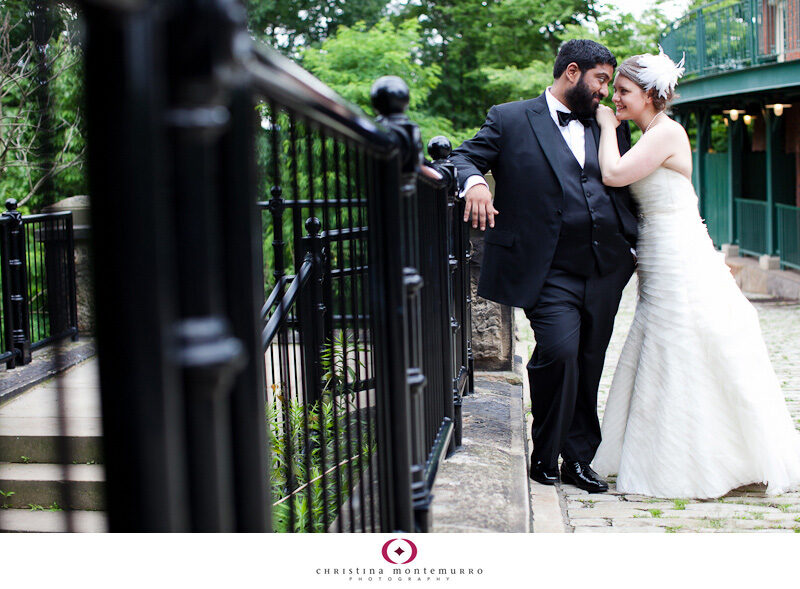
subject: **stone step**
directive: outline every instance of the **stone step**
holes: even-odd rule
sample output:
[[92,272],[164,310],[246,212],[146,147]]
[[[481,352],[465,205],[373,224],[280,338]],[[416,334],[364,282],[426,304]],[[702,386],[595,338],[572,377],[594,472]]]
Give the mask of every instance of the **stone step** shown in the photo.
[[68,532],[67,516],[71,517],[72,531],[77,532],[97,533],[108,531],[107,516],[105,512],[97,511],[74,511],[70,512],[60,511],[35,511],[28,509],[0,509],[0,532]]
[[95,464],[103,462],[103,440],[101,436],[83,436],[75,435],[71,436],[51,435],[17,435],[0,433],[0,462],[47,463],[61,463],[63,451],[65,460],[73,463],[86,464]]
[[[0,507],[4,504],[10,508],[24,508],[32,505],[46,507],[55,506],[79,510],[104,510],[104,478],[105,470],[102,465],[91,465],[83,464],[62,466],[57,464],[27,464],[0,462],[0,490],[6,495],[0,495]],[[67,484],[69,493],[63,488]]]

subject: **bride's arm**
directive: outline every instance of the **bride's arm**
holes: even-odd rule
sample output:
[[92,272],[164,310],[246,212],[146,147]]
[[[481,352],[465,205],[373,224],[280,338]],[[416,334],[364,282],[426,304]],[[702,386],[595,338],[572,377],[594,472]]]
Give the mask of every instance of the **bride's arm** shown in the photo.
[[675,153],[675,147],[681,144],[676,132],[676,126],[668,124],[657,125],[647,132],[642,134],[639,140],[624,156],[620,156],[616,133],[615,125],[608,117],[598,116],[597,119],[601,129],[599,152],[599,160],[602,176],[602,180],[605,185],[614,187],[625,186],[647,176],[657,169],[663,162]]

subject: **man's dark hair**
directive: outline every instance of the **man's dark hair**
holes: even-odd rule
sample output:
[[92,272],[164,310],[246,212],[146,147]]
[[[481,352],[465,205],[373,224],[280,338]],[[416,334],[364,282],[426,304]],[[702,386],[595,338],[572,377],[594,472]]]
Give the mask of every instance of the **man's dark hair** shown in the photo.
[[609,64],[615,69],[617,65],[616,59],[610,51],[604,46],[594,41],[587,39],[574,39],[567,42],[560,47],[559,51],[554,63],[553,74],[554,79],[559,78],[566,69],[569,64],[573,62],[577,64],[581,72],[585,72],[600,64]]

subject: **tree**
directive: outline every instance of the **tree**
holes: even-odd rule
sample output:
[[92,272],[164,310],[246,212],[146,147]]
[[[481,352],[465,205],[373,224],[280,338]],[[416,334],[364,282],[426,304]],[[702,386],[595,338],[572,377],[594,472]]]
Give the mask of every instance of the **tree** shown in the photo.
[[[319,48],[311,47],[305,49],[302,56],[304,67],[345,98],[372,116],[376,115],[369,99],[370,89],[375,80],[384,75],[398,75],[410,86],[410,101],[409,116],[420,125],[424,139],[441,134],[459,143],[464,138],[465,132],[458,133],[449,118],[432,114],[424,108],[431,93],[439,85],[441,70],[437,64],[425,65],[421,62],[422,44],[419,24],[413,20],[407,20],[396,25],[385,18],[370,29],[363,23],[358,23],[353,27],[340,27],[336,35],[323,42]],[[473,129],[468,129],[466,133],[472,133]]]
[[[578,38],[590,38],[602,43],[613,53],[619,62],[633,55],[655,51],[660,33],[666,26],[668,21],[658,6],[645,11],[639,19],[628,13],[622,12],[609,4],[602,12],[595,13],[578,23],[567,24],[560,30],[561,42]],[[485,84],[486,95],[491,103],[496,103],[533,97],[541,93],[552,81],[552,65],[556,50],[544,60],[535,59],[523,66],[512,64],[501,67],[493,66],[485,66],[480,69],[487,80]]]
[[482,120],[498,93],[489,83],[489,74],[507,68],[528,68],[533,61],[551,62],[567,24],[578,22],[592,12],[589,0],[421,0],[416,4],[408,4],[397,18],[413,17],[420,22],[424,39],[423,64],[438,64],[442,70],[440,88],[429,99],[429,108],[433,114],[450,118],[456,127],[474,126]]
[[288,55],[297,56],[304,47],[320,42],[335,35],[340,26],[350,27],[359,22],[364,22],[368,27],[373,25],[381,18],[388,0],[319,0],[313,3],[306,0],[246,0],[249,28],[253,35]]
[[[14,19],[14,10],[0,17],[0,199],[15,197],[19,203],[36,209],[60,196],[70,195],[85,189],[85,179],[82,169],[85,144],[83,137],[80,98],[81,83],[78,74],[80,51],[74,44],[74,32],[65,24],[74,17],[59,7],[54,11],[57,18],[55,31],[60,31],[47,45],[37,46],[30,37],[28,15]],[[46,60],[46,69],[40,68],[41,60]]]

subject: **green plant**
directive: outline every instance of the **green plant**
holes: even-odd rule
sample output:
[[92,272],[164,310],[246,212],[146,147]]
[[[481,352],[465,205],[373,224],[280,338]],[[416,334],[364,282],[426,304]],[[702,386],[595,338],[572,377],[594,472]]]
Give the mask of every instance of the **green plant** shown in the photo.
[[721,519],[709,519],[707,520],[709,527],[716,529],[720,529],[724,526],[724,521]]
[[663,513],[662,510],[653,508],[655,509],[652,509],[648,510],[652,517],[657,518],[661,517],[662,513]]
[[376,434],[367,403],[361,406],[355,384],[362,376],[364,346],[349,341],[344,331],[326,343],[320,355],[323,377],[321,398],[311,404],[287,397],[284,383],[273,384],[272,400],[266,407],[272,453],[271,479],[273,508],[273,527],[276,532],[295,531],[323,531],[339,514],[340,505],[352,494],[352,486],[359,484],[376,448]]
[[[0,490],[0,497],[1,497],[5,500],[5,499],[9,499],[11,496],[15,495],[15,491],[6,491]],[[9,507],[7,503],[6,503],[4,500],[0,506],[0,508],[5,509]]]
[[360,356],[365,353],[367,349],[363,345],[348,341],[344,331],[340,331],[337,335],[334,335],[333,340],[325,344],[320,355],[321,365],[324,371],[323,378],[323,391],[337,396],[354,394],[353,384],[358,380],[360,369],[365,367]]
[[677,510],[685,510],[685,508],[688,502],[688,500],[684,499],[675,499],[673,500],[674,508]]
[[666,533],[675,533],[683,527],[679,525],[675,526],[666,526],[665,529]]
[[24,463],[26,464],[30,462],[30,457],[24,456],[20,456],[20,460]]
[[31,511],[43,511],[44,507],[38,504],[33,504],[31,503],[27,505],[29,507]]
[[[330,523],[338,516],[340,505],[352,494],[351,484],[356,485],[363,474],[376,447],[374,429],[363,413],[348,411],[348,401],[328,398],[308,405],[292,400],[277,401],[268,406],[267,414],[272,452],[271,484],[273,507],[273,529],[277,532],[325,531],[325,518]],[[291,521],[293,509],[294,515],[293,526]]]

